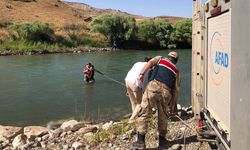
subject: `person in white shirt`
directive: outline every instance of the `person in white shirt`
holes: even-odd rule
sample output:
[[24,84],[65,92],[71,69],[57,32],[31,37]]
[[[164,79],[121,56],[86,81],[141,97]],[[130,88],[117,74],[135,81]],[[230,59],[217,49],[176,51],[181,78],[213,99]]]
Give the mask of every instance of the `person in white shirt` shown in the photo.
[[131,103],[132,111],[132,115],[135,109],[136,105],[141,103],[143,90],[144,90],[147,83],[147,77],[148,73],[147,71],[144,75],[145,77],[143,82],[140,82],[139,79],[140,74],[142,71],[144,67],[151,58],[149,57],[145,57],[145,62],[136,62],[133,66],[129,71],[125,79],[126,86],[127,92],[127,96],[128,94]]

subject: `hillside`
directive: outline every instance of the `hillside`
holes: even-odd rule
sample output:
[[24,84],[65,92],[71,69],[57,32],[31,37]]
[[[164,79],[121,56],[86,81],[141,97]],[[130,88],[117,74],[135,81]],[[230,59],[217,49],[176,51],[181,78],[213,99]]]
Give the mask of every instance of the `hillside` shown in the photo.
[[146,20],[155,20],[157,21],[163,19],[167,19],[170,23],[174,23],[184,19],[186,18],[171,16],[157,16],[153,18],[146,17],[132,14],[126,13],[128,12],[123,12],[119,10],[109,9],[103,9],[95,8],[89,5],[82,3],[64,2],[67,4],[73,8],[74,8],[80,12],[82,12],[88,14],[88,18],[84,21],[88,21],[91,20],[96,17],[103,14],[108,13],[112,13],[121,15],[126,16],[133,16],[138,22]]
[[[131,16],[135,17],[137,21],[149,20],[149,19],[153,20],[166,19],[171,23],[184,19],[179,17],[165,16],[150,18],[137,15],[130,14],[125,12],[121,12],[120,10],[106,9],[100,9],[92,7],[86,4],[80,3],[76,3],[66,2],[58,0],[4,0],[0,0],[0,20],[8,20],[14,22],[46,22],[60,27],[66,24],[70,24],[74,23],[75,24],[87,24],[96,17],[103,14],[108,13],[113,13],[127,16]],[[32,1],[30,2],[23,2],[25,1]]]
[[[3,51],[3,55],[10,54],[30,54],[31,50],[39,52],[45,49],[50,49],[52,53],[66,47],[68,48],[93,47],[105,47],[110,46],[111,41],[109,41],[106,35],[96,32],[97,33],[90,32],[93,27],[90,26],[91,21],[97,17],[104,14],[117,14],[123,16],[131,16],[135,18],[137,24],[143,21],[158,21],[164,19],[168,20],[172,24],[186,18],[167,16],[157,16],[153,18],[136,15],[120,11],[121,10],[95,8],[87,4],[68,2],[60,0],[0,0],[0,51]],[[134,46],[125,42],[121,43],[122,47],[140,49],[147,46],[147,50],[150,46],[157,45],[156,48],[166,47],[166,44],[152,43],[145,38],[139,37],[140,41],[134,40]],[[39,37],[38,36],[37,32],[41,32],[41,28],[43,32],[43,37],[47,37],[45,44],[43,38]],[[20,30],[14,28],[10,28],[14,23],[14,27],[20,28]],[[17,25],[19,23],[33,23],[29,24]],[[26,42],[27,40],[32,43],[32,46]],[[178,42],[177,40],[175,45],[168,45],[175,47]],[[32,32],[36,34],[36,35],[32,37]],[[38,44],[42,41],[42,46]],[[136,36],[140,37],[139,32]],[[39,29],[36,27],[39,23]],[[106,32],[110,34],[110,31]],[[123,32],[122,35],[126,35]],[[151,36],[155,38],[155,35]],[[49,25],[43,24],[48,23]],[[135,43],[137,42],[142,44]]]
[[84,13],[78,12],[64,3],[58,0],[37,0],[30,2],[17,1],[9,0],[0,0],[0,19],[3,20],[8,20],[14,22],[46,22],[52,24],[56,26],[62,26],[67,23],[73,23],[77,24],[81,23],[85,23],[86,22],[82,19],[84,18]]
[[87,17],[85,21],[87,21],[91,20],[96,17],[100,15],[109,13],[122,15],[123,16],[132,16],[138,20],[145,19],[149,19],[149,18],[137,15],[130,14],[126,12],[123,12],[119,10],[109,9],[103,9],[95,8],[89,5],[82,3],[66,2],[63,3],[70,5],[69,6],[79,11],[80,12],[87,14],[88,18]]

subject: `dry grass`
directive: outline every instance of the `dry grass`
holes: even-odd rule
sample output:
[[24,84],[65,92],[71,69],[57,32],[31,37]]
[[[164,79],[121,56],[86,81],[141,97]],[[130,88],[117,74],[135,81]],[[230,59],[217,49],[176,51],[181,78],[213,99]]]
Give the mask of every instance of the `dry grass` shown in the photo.
[[3,41],[7,38],[9,34],[7,30],[5,29],[0,29],[0,41]]
[[178,17],[170,16],[157,16],[159,17],[155,17],[154,20],[158,21],[159,20],[166,19],[170,22],[168,23],[174,24],[175,23],[183,20],[187,18]]

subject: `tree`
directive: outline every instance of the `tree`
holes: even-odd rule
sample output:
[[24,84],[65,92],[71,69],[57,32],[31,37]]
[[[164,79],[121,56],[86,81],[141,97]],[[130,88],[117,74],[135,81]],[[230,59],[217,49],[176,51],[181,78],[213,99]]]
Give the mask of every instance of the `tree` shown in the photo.
[[167,20],[162,20],[157,22],[151,21],[146,21],[139,24],[139,38],[148,42],[158,47],[164,48],[168,47],[171,43],[171,36],[173,29],[171,25],[172,24],[169,24]]
[[134,18],[133,17],[129,17],[121,16],[114,14],[106,14],[101,16],[100,16],[93,20],[91,24],[93,33],[94,32],[98,32],[104,35],[110,43],[113,43],[113,41],[123,42],[125,40],[129,40],[134,38],[136,34],[137,30],[136,22]]
[[174,27],[175,33],[174,31],[173,39],[177,45],[177,46],[182,48],[183,47],[191,47],[192,43],[192,20],[190,19],[185,19],[185,20],[175,23],[173,27]]

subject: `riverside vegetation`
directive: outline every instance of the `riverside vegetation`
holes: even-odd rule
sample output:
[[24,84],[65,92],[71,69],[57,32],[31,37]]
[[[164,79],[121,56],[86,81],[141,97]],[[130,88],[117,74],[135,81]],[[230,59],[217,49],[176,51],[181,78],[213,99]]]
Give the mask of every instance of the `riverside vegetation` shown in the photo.
[[191,19],[186,19],[173,24],[170,24],[167,20],[153,21],[153,20],[138,22],[132,16],[123,16],[116,14],[106,14],[96,17],[89,25],[83,24],[66,24],[62,27],[56,27],[52,24],[36,22],[32,23],[16,23],[6,20],[0,20],[0,52],[2,55],[15,54],[27,54],[44,53],[63,52],[88,51],[90,47],[92,48],[104,48],[104,50],[111,50],[112,44],[115,40],[119,48],[130,49],[149,49],[182,48],[186,48],[191,47],[191,32],[192,24]]
[[[81,150],[85,149],[89,150],[93,150],[97,149],[102,150],[125,150],[132,149],[132,143],[134,140],[136,133],[132,126],[128,123],[128,119],[124,119],[120,121],[112,121],[104,123],[100,123],[96,124],[84,121],[80,121],[72,120],[60,122],[54,122],[48,123],[47,127],[37,126],[18,127],[4,126],[0,126],[0,149],[8,150],[15,149],[19,149],[24,150],[28,149],[43,150],[47,149],[66,150]],[[169,118],[167,140],[169,141],[166,149],[171,150],[182,150],[180,149],[191,150],[197,149],[204,150],[211,150],[207,142],[201,142],[197,141],[195,132],[196,122],[192,117],[192,107],[182,107],[178,104],[178,115],[183,119],[184,123],[175,118]],[[157,131],[157,113],[155,113],[150,121],[146,139],[146,144],[148,149],[157,149],[158,134]],[[186,123],[189,127],[185,126]]]

